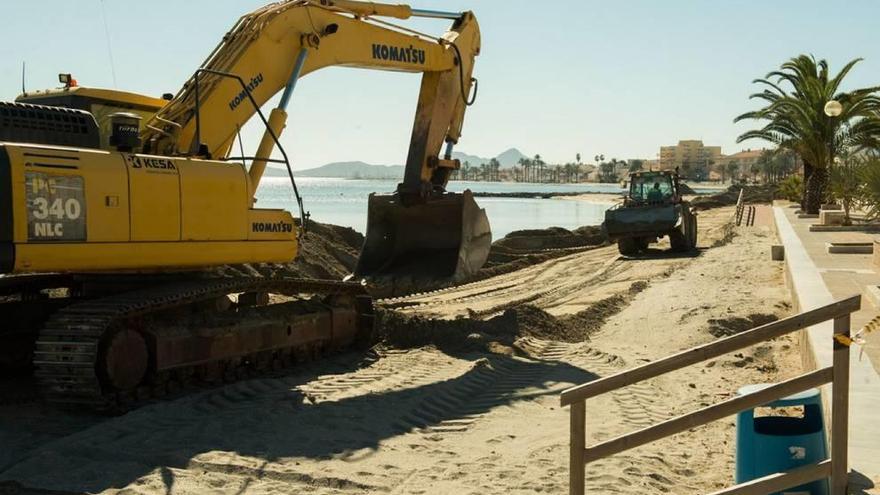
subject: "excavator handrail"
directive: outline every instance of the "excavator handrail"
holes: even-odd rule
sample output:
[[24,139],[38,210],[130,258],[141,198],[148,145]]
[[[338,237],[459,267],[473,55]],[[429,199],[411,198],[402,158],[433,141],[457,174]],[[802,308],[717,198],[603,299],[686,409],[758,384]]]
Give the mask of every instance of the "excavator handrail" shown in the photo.
[[[302,199],[297,187],[288,156],[276,134],[271,128],[267,119],[253,97],[250,90],[241,77],[235,74],[204,68],[198,68],[192,77],[194,84],[196,132],[196,143],[200,143],[200,125],[199,74],[204,72],[237,80],[242,87],[249,101],[253,106],[257,114],[283,157],[283,160],[258,158],[268,162],[285,164],[300,214],[301,226],[298,232],[300,236],[306,233],[310,213],[305,211]],[[228,157],[219,159],[225,161],[232,159]],[[237,157],[243,160],[248,157],[243,157]]]

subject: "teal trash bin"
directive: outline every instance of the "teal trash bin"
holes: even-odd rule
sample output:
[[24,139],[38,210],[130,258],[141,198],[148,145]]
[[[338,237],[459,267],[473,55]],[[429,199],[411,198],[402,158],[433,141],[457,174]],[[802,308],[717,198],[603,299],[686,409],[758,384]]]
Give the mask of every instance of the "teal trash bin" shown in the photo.
[[[756,418],[754,409],[739,412],[736,421],[736,484],[742,483],[768,475],[827,459],[827,447],[822,406],[818,388],[786,397],[763,406],[769,414],[763,414]],[[827,478],[784,490],[773,495],[828,495],[829,491]],[[738,390],[738,395],[744,396],[770,386],[766,384],[744,386]],[[778,408],[790,408],[784,411]]]

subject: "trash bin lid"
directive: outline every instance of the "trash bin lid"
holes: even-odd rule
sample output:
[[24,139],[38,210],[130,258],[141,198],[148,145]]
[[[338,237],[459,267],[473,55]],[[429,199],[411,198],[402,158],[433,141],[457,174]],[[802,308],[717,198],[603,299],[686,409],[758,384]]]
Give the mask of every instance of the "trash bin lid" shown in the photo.
[[[797,405],[802,405],[806,403],[816,402],[820,392],[818,388],[812,388],[807,390],[800,392],[766,404],[767,407],[781,407]],[[753,384],[741,387],[737,392],[737,396],[743,396],[760,391],[774,385],[775,384]]]

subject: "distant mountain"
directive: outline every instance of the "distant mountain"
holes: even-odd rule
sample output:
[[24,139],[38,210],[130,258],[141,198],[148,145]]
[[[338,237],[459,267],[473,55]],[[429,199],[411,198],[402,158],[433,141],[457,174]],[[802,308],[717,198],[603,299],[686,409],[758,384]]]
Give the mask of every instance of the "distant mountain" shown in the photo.
[[[357,161],[351,162],[338,162],[330,163],[316,168],[294,171],[295,176],[302,177],[322,177],[356,179],[398,179],[402,178],[404,169],[402,165],[375,165]],[[267,176],[271,172],[271,176],[287,176],[286,170],[278,168],[267,168]]]
[[[321,177],[355,179],[403,179],[404,165],[376,165],[358,161],[350,162],[335,162],[318,167],[294,172],[295,176],[304,177]],[[527,156],[515,148],[511,148],[494,157],[501,163],[502,168],[508,168],[517,164],[520,159]],[[475,167],[489,162],[491,158],[486,158],[461,152],[453,151],[453,158],[458,159],[464,164],[465,160]],[[268,177],[287,177],[287,169],[270,165],[263,174]]]
[[286,169],[271,165],[266,167],[263,175],[266,177],[288,177],[288,173]]
[[471,155],[463,152],[457,151],[453,151],[452,156],[453,159],[458,159],[463,164],[467,161],[472,166],[477,166],[484,163],[488,163],[490,160],[490,158],[481,157],[476,155]]
[[[503,168],[510,168],[517,164],[521,158],[525,158],[527,157],[516,148],[511,148],[493,157],[498,160]],[[490,158],[481,157],[476,155],[470,155],[462,152],[454,151],[453,154],[453,158],[459,159],[463,164],[466,160],[473,166],[478,166],[481,164],[490,162]]]
[[516,148],[511,148],[496,156],[496,159],[500,162],[502,167],[507,168],[512,167],[518,163],[521,158],[529,158],[521,152]]

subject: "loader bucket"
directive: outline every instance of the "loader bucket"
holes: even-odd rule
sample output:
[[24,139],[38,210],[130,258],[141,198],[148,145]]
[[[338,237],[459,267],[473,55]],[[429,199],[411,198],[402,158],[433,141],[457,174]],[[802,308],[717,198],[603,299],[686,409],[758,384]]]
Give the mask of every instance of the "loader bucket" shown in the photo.
[[477,272],[486,263],[491,243],[491,231],[485,211],[477,205],[470,190],[461,194],[447,193],[430,199],[422,204],[404,206],[396,194],[371,194],[368,203],[368,217],[366,237],[354,275],[387,287],[386,295],[431,289],[439,282],[460,281]]

